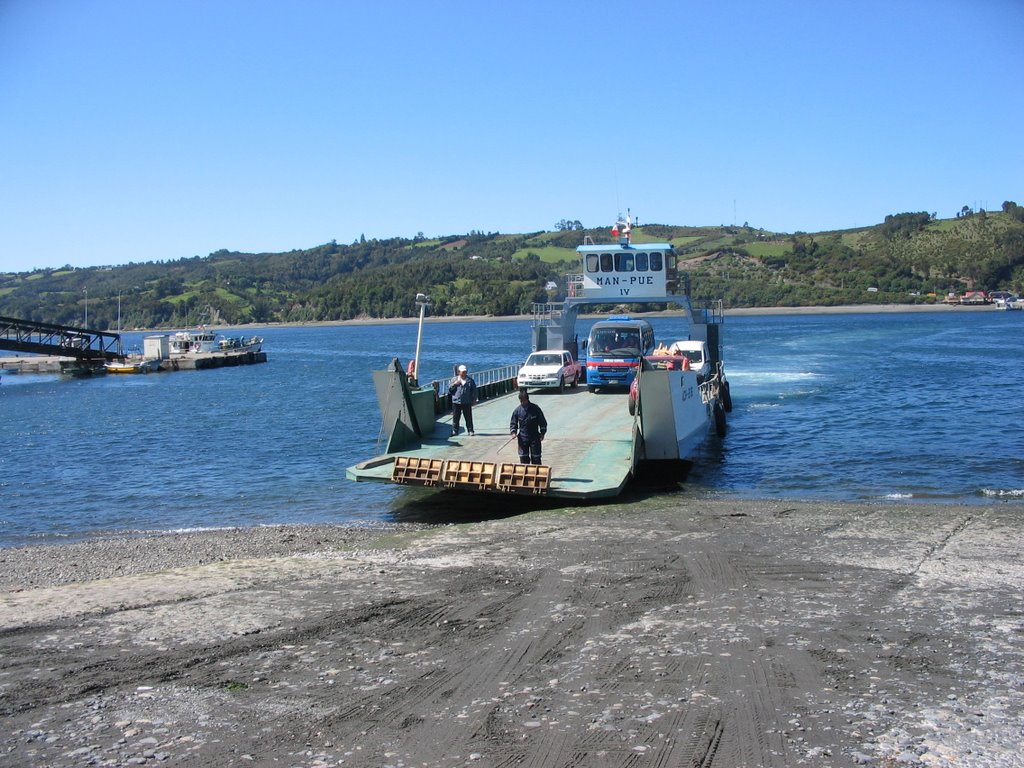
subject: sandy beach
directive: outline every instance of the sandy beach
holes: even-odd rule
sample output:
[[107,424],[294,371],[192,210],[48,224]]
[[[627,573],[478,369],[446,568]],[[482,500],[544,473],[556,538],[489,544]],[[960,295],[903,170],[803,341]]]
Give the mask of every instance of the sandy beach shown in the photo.
[[1024,628],[1020,506],[877,505],[701,500],[636,492],[618,504],[538,510],[502,519],[361,529],[295,526],[205,532],[5,550],[0,565],[0,705],[5,723],[0,764],[14,766],[146,765],[427,766],[1023,766]]

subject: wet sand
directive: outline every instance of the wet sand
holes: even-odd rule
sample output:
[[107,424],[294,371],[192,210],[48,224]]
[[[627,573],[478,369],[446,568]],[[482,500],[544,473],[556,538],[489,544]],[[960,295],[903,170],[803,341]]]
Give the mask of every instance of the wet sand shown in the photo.
[[1022,766],[1024,674],[1020,505],[954,506],[711,501],[636,492],[619,504],[541,510],[506,518],[445,525],[410,525],[374,530],[296,526],[211,532],[2,551],[0,570],[0,706],[5,724],[0,765],[25,765],[550,766]]

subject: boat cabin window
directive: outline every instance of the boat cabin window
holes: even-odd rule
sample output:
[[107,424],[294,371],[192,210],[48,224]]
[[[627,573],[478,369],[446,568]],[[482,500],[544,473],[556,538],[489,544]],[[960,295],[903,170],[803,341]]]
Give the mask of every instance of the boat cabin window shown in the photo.
[[585,263],[587,272],[631,272],[635,271],[648,272],[661,272],[664,268],[664,258],[662,252],[628,251],[612,253],[587,253]]

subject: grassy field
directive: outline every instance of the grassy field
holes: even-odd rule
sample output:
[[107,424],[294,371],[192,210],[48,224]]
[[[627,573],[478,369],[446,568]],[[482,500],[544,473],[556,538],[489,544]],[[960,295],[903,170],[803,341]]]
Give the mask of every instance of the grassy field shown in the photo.
[[539,247],[536,246],[517,250],[513,255],[513,259],[525,259],[530,254],[536,254],[544,263],[554,263],[562,261],[577,261],[577,255],[574,249],[565,248],[553,246],[545,246]]
[[781,256],[789,251],[790,247],[787,242],[777,241],[747,243],[742,246],[751,256],[760,257],[774,257]]

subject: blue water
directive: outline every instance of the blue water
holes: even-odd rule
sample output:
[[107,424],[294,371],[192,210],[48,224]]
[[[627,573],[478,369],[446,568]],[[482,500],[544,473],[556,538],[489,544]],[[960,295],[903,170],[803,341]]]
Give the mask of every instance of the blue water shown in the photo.
[[[309,522],[371,524],[398,519],[420,491],[346,481],[344,468],[376,453],[381,424],[369,373],[398,356],[403,364],[415,354],[416,324],[263,329],[268,364],[203,371],[77,379],[35,375],[4,375],[0,392],[0,546],[146,531]],[[677,493],[689,500],[698,496],[816,500],[895,500],[1024,505],[1024,319],[1016,312],[728,317],[724,333],[726,363],[734,405],[725,439],[711,442]],[[477,370],[519,360],[529,352],[530,333],[527,321],[427,323],[423,331],[421,379],[443,378],[454,362],[465,362]],[[681,320],[654,318],[659,341],[686,336]],[[141,345],[142,334],[126,334],[126,346]],[[584,321],[577,328],[582,338],[590,324]]]

